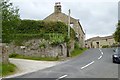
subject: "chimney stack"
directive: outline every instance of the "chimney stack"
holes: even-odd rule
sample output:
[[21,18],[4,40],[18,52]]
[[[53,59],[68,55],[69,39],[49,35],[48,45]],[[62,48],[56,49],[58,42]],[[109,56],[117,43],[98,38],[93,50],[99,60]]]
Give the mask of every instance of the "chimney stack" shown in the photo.
[[56,2],[54,8],[54,12],[57,13],[61,13],[61,3],[60,2]]

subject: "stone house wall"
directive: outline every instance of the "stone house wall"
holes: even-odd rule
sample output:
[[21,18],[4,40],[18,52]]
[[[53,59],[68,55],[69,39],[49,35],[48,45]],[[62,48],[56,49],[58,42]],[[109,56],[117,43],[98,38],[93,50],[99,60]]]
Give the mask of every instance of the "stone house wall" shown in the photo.
[[[115,42],[115,40],[113,39],[103,39],[99,40],[93,41],[94,48],[103,48],[101,47],[105,45],[112,46]],[[97,44],[95,43],[99,42],[99,43],[98,47]]]
[[[115,42],[114,38],[112,37],[114,36],[108,36],[104,37],[96,37],[86,40],[86,47],[89,48],[102,48],[104,46],[109,45],[107,46],[112,46]],[[98,43],[98,44],[97,45],[97,43]]]

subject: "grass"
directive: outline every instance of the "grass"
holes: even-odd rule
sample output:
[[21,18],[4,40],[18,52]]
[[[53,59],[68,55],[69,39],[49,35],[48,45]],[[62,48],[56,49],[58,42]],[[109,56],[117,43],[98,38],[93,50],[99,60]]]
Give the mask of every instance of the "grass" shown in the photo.
[[2,75],[2,63],[0,61],[0,78]]
[[56,61],[61,60],[57,57],[36,57],[26,56],[18,54],[13,53],[15,54],[10,54],[9,56],[10,58],[14,58],[25,59],[34,60],[47,61]]
[[4,76],[9,75],[15,73],[17,67],[13,64],[12,63],[4,64],[0,63],[0,75]]
[[73,57],[77,56],[81,54],[86,50],[88,49],[85,48],[81,49],[83,48],[79,49],[78,48],[74,49],[71,53],[71,57]]

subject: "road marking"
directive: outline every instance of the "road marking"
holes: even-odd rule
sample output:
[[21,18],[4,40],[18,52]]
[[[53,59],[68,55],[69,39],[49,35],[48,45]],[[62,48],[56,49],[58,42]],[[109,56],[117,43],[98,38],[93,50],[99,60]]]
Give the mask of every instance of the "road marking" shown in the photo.
[[103,56],[102,57],[103,53],[101,49],[99,49],[102,55],[97,59],[101,59]]
[[[83,69],[94,63],[96,61],[93,61],[88,64],[80,68]],[[101,49],[98,50],[101,52],[102,55],[97,59],[101,59],[103,56],[102,57],[103,53]]]
[[103,52],[100,53],[103,55]]
[[55,80],[59,80],[64,78],[68,76],[69,75],[64,75],[62,76]]
[[101,49],[99,49],[102,55],[103,55],[103,53]]
[[101,56],[97,59],[101,59],[103,57]]
[[99,49],[100,51],[101,53],[101,49]]
[[88,64],[80,68],[83,69],[94,63],[96,61],[93,61]]

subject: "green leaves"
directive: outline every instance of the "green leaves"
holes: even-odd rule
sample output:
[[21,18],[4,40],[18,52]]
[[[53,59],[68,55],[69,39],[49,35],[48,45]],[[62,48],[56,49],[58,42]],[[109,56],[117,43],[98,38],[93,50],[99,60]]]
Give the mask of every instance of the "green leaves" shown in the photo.
[[118,25],[114,34],[114,37],[117,42],[120,42],[120,22],[119,20]]
[[46,21],[42,21],[28,20],[21,20],[21,22],[20,26],[16,27],[16,33],[21,33],[30,34],[33,33],[31,34],[44,33],[58,33],[67,34],[67,25],[61,22]]
[[19,27],[20,21],[19,15],[18,11],[19,13],[19,9],[13,7],[12,3],[9,3],[9,0],[2,0],[2,4],[1,2],[0,7],[2,10],[2,42],[4,42],[8,43],[12,41],[12,36],[11,33],[12,35],[15,31],[15,29],[18,25]]
[[[12,3],[9,3],[9,0],[2,0],[2,5],[1,3],[2,11],[2,17],[3,23],[9,22],[7,21],[13,21],[18,19],[19,21],[19,13],[18,15],[19,9],[15,8],[14,8]],[[3,24],[3,25],[4,25],[4,24]]]
[[50,39],[49,40],[51,41],[51,45],[57,45],[64,42],[65,40],[65,36],[63,34],[53,33],[50,35]]

